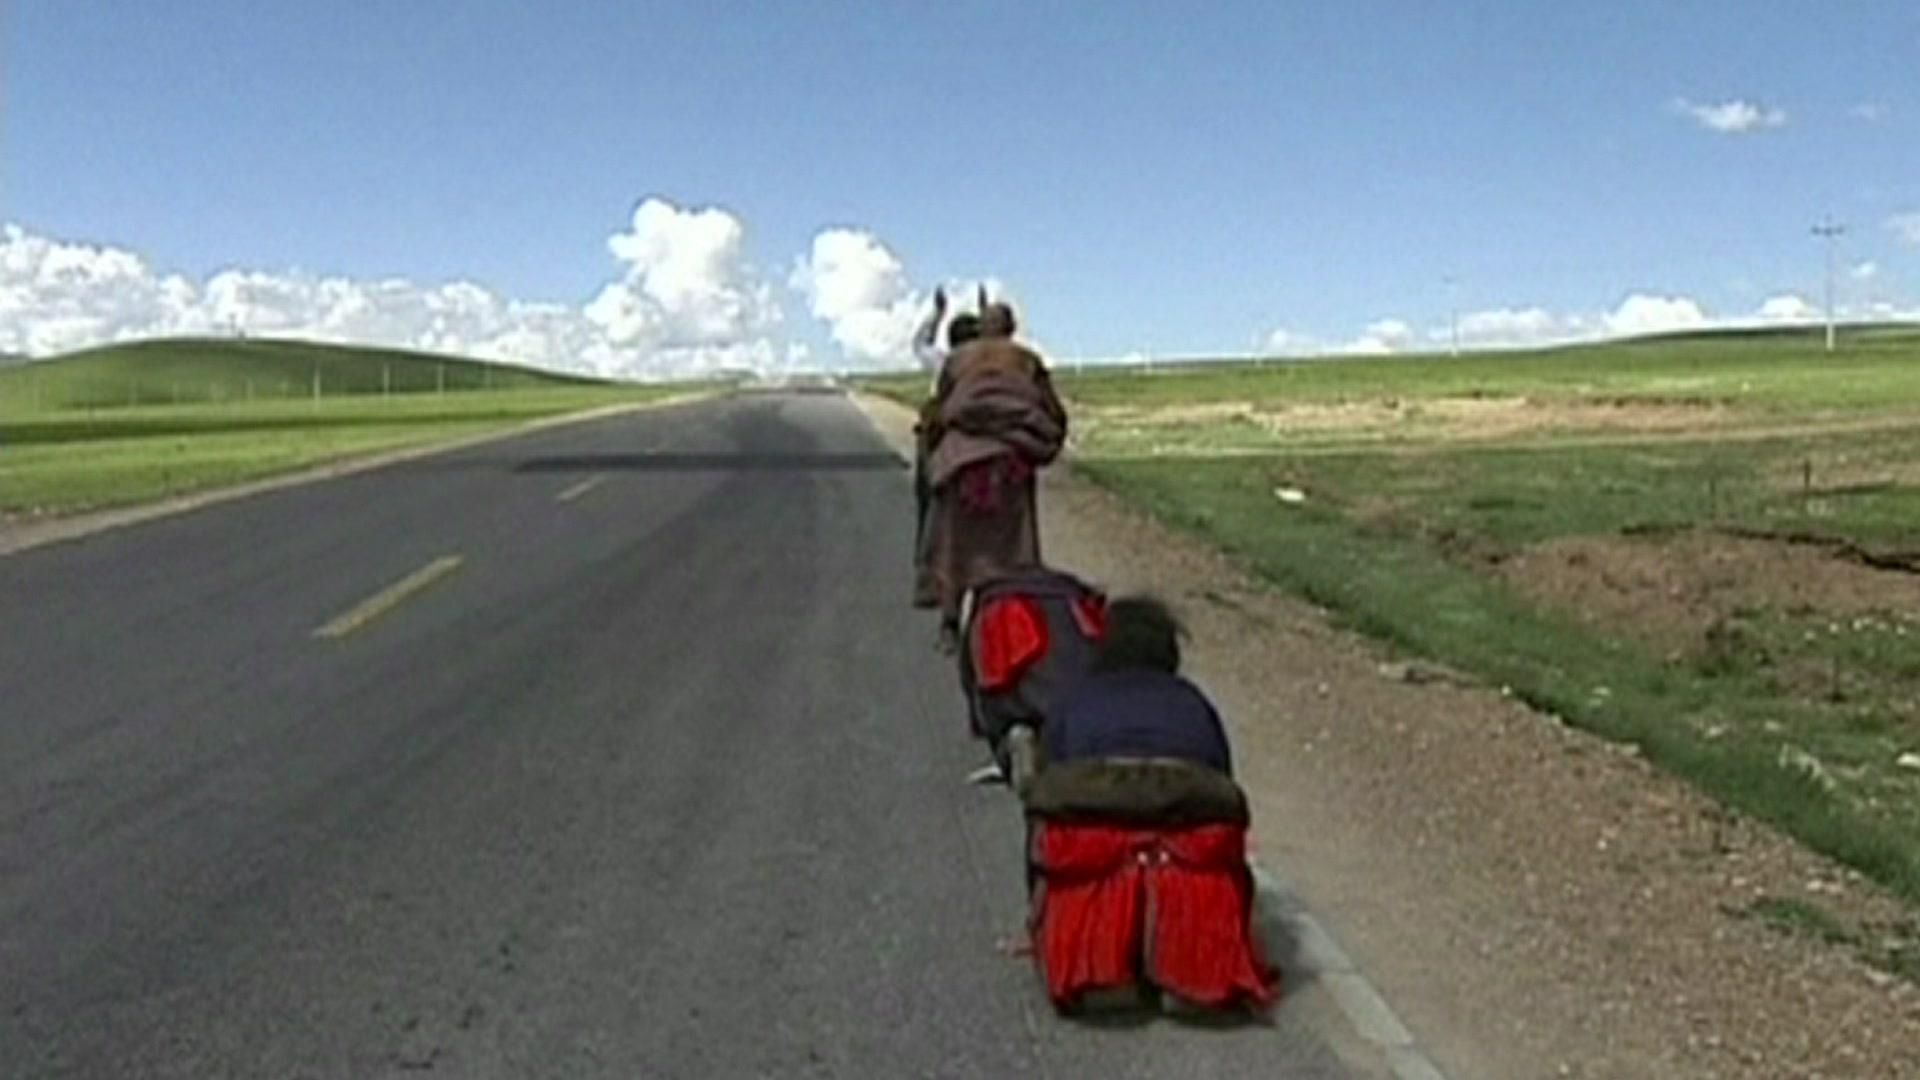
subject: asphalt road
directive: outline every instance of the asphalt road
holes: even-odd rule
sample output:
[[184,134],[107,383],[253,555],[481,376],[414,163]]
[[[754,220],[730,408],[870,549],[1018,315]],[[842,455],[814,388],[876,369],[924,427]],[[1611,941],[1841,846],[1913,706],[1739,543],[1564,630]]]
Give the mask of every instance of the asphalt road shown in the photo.
[[[911,499],[900,466],[850,403],[831,395],[741,397],[594,421],[235,502],[0,559],[0,1077],[1346,1076],[1331,1034],[1285,1007],[1266,1025],[1062,1021],[1051,1014],[1029,965],[997,949],[1023,922],[1018,819],[1007,793],[961,783],[981,756],[965,737],[951,667],[933,653],[931,620],[905,607]],[[409,578],[415,591],[362,605]]]

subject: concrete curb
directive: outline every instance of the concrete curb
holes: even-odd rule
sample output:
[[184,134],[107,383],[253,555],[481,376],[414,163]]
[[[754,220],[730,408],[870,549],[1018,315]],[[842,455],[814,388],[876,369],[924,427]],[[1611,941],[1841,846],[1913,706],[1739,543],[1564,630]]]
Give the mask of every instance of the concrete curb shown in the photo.
[[1257,893],[1256,907],[1262,922],[1277,921],[1286,924],[1279,934],[1296,943],[1293,959],[1294,969],[1324,986],[1358,1037],[1381,1052],[1397,1080],[1445,1080],[1445,1076],[1418,1047],[1412,1035],[1382,995],[1360,971],[1343,948],[1278,876],[1256,863],[1251,865]]
[[529,434],[537,431],[629,413],[690,403],[717,396],[723,391],[700,391],[647,401],[617,404],[536,419],[500,430],[446,442],[431,443],[342,460],[304,470],[127,507],[10,525],[0,521],[0,557],[39,547],[79,539],[111,530],[198,510],[205,507],[278,490],[343,477],[392,465]]

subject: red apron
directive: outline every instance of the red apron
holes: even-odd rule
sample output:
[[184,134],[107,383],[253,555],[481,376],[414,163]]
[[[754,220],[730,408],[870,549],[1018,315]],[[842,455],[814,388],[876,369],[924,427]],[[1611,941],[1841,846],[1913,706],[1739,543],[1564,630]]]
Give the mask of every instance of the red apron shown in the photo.
[[1209,824],[1163,829],[1131,826],[1040,821],[1035,824],[1031,852],[1038,879],[1032,929],[1035,955],[1053,1002],[1066,1005],[1086,991],[1146,981],[1198,1004],[1221,1007],[1245,1000],[1263,1006],[1273,1001],[1277,973],[1266,964],[1250,928],[1252,885],[1245,861],[1245,827],[1233,824]]

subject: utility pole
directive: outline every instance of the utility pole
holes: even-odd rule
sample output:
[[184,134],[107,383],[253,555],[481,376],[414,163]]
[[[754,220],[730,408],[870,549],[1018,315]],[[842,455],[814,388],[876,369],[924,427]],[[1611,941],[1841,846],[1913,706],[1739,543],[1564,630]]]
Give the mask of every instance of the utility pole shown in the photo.
[[1450,356],[1457,358],[1460,353],[1459,327],[1458,280],[1455,275],[1449,274],[1443,278],[1449,293],[1450,327]]
[[1826,351],[1833,352],[1836,346],[1835,315],[1835,248],[1837,239],[1847,231],[1846,224],[1834,222],[1830,217],[1826,217],[1812,227],[1812,233],[1825,241],[1825,263]]

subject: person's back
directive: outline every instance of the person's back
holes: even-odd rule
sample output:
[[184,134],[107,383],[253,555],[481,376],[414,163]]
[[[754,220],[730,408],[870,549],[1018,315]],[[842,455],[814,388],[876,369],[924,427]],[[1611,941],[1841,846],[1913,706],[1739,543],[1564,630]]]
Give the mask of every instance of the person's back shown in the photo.
[[1038,354],[1014,338],[1017,320],[1008,304],[986,302],[983,295],[980,313],[972,318],[966,338],[955,342],[943,358],[935,382],[935,397],[944,400],[957,385],[970,378],[990,372],[1027,379],[1046,379],[1045,363]]
[[1012,338],[1013,317],[1004,304],[993,304],[976,320],[976,336],[949,351],[937,378],[933,402],[935,441],[930,445],[929,480],[938,489],[963,469],[1003,455],[1018,458],[1035,467],[1051,462],[1065,440],[1067,417],[1043,360],[1031,349]]
[[1115,758],[1164,758],[1195,762],[1231,776],[1231,753],[1219,715],[1201,691],[1178,673],[1180,625],[1163,603],[1149,598],[1129,597],[1109,604],[1106,634],[1095,653],[1089,674],[1068,694],[1041,731],[1048,763]]
[[933,487],[929,474],[929,455],[940,434],[940,401],[938,390],[948,355],[978,337],[978,316],[964,313],[955,316],[947,329],[949,346],[946,351],[939,350],[934,343],[946,306],[945,290],[936,290],[934,312],[915,334],[914,349],[934,379],[928,399],[921,406],[914,428],[916,440],[914,474],[916,509],[913,563],[915,572],[914,599],[915,606],[930,607],[940,604],[940,591],[929,563],[928,536]]
[[1109,603],[1106,633],[1094,657],[1095,671],[1077,687],[1041,730],[1049,756],[1023,796],[1029,825],[1028,850],[1034,956],[1055,1006],[1071,1010],[1086,994],[1145,983],[1199,1005],[1264,1005],[1273,999],[1277,973],[1266,961],[1252,926],[1253,883],[1245,855],[1249,815],[1245,794],[1230,776],[1231,760],[1219,718],[1198,688],[1178,675],[1180,625],[1162,603],[1136,596]]
[[1002,338],[975,337],[948,352],[937,379],[936,396],[944,398],[968,380],[991,374],[1024,379],[1034,379],[1042,376],[1046,369],[1043,360],[1030,348],[1012,339]]
[[1143,669],[1093,673],[1084,679],[1042,730],[1049,761],[1123,757],[1180,759],[1203,764],[1231,776],[1231,755],[1219,717],[1204,695],[1189,681],[1174,673]]
[[1043,730],[1048,716],[1084,680],[1105,625],[1106,598],[1100,591],[1068,573],[1037,566],[984,583],[975,590],[959,656],[960,681],[969,705],[969,718],[974,734],[987,741],[1004,777],[1020,788],[1033,761],[1015,762],[1008,746],[1010,737],[1024,738],[1027,751],[1033,747],[1032,733]]
[[979,338],[951,351],[928,420],[926,479],[931,495],[916,604],[940,609],[942,648],[957,648],[962,601],[969,591],[985,583],[1042,563],[1034,472],[1053,461],[1065,445],[1066,415],[1037,354],[1010,339],[1015,325],[1010,307],[989,303],[979,317]]

